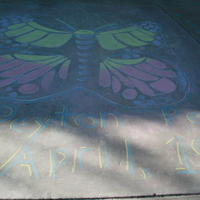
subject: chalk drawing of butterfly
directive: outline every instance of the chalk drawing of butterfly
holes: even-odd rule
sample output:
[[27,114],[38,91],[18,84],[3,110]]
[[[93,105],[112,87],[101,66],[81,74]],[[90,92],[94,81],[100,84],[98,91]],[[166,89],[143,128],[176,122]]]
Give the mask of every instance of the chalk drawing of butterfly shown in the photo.
[[78,90],[83,90],[88,93],[111,103],[117,105],[127,108],[136,109],[142,109],[159,108],[179,103],[187,97],[190,90],[190,82],[182,70],[172,63],[164,59],[154,56],[150,52],[157,50],[165,45],[165,41],[161,33],[161,28],[157,23],[151,22],[144,22],[120,26],[113,24],[99,27],[94,30],[77,30],[66,24],[65,30],[28,16],[16,15],[12,15],[1,18],[0,23],[0,95],[1,99],[26,102],[45,99],[62,94],[66,94]]

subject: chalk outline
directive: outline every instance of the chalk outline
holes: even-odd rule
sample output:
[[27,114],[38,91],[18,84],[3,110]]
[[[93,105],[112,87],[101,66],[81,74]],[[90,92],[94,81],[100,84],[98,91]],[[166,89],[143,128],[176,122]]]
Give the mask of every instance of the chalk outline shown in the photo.
[[[191,88],[192,83],[190,78],[188,78],[188,75],[180,68],[174,64],[174,67],[176,68],[177,72],[181,72],[181,73],[185,79],[188,84],[188,88],[184,95],[182,99],[178,101],[169,103],[165,105],[159,106],[148,106],[148,108],[144,107],[138,108],[138,106],[127,106],[119,104],[110,100],[105,97],[94,92],[93,91],[80,86],[81,87],[75,87],[75,88],[64,91],[43,97],[33,99],[29,100],[19,99],[12,99],[8,97],[1,97],[0,99],[5,100],[19,102],[25,103],[28,102],[35,102],[44,100],[62,95],[78,90],[82,89],[95,96],[114,105],[114,106],[118,106],[127,109],[136,110],[140,111],[147,110],[145,111],[156,110],[167,106],[174,105],[178,105],[188,99],[186,97],[190,98],[189,97],[189,95],[191,91],[192,86]],[[168,62],[172,64],[173,64],[173,63],[167,60],[149,53],[155,51],[156,51],[164,47],[166,44],[165,38],[164,38],[162,32],[161,34],[162,28],[159,24],[158,25],[160,26],[160,30],[159,31],[164,41],[164,42],[163,46],[153,50],[147,51],[144,53],[140,53],[148,56],[148,55],[159,58]],[[126,27],[135,24],[139,24],[143,22],[137,22],[139,23],[134,23],[122,26],[119,27]],[[52,26],[52,25],[43,21],[32,17],[34,19],[44,23]],[[25,16],[29,16],[29,17],[31,16],[27,15]]]

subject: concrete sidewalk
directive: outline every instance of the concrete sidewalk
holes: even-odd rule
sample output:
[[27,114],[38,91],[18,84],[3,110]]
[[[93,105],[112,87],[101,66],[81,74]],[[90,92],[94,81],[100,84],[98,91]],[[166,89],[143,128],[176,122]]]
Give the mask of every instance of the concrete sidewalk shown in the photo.
[[200,50],[200,40],[199,3],[195,1],[128,0],[120,1],[105,0],[53,1],[8,1],[0,0],[0,141],[0,199],[43,199],[60,198],[64,199],[115,198],[134,197],[130,199],[151,199],[162,200],[179,199],[188,200],[199,199],[200,187],[200,139],[199,135],[200,123],[200,90],[199,86],[200,64],[199,54]]
[[132,200],[130,199],[135,200],[133,199],[138,200],[153,200],[151,199],[158,200],[181,200],[179,199],[184,200],[196,200],[200,199],[200,196],[198,195],[194,195],[196,196],[179,196],[173,197],[175,196],[168,197],[170,196],[166,197],[155,197],[147,198],[149,197],[145,198],[147,197],[141,198],[137,198],[123,199],[124,200]]
[[172,197],[174,196],[168,197],[170,196],[166,197],[157,197],[145,198],[147,197],[141,198],[137,198],[123,199],[121,200],[132,200],[130,199],[135,200],[153,200],[151,199],[158,200],[199,200],[200,198],[200,196],[198,195],[194,195],[196,196],[180,196]]

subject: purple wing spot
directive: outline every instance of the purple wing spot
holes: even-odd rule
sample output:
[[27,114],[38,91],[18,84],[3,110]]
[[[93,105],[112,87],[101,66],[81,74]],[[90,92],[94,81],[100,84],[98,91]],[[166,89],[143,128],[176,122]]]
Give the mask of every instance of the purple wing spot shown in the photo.
[[102,87],[107,87],[111,85],[111,79],[109,71],[104,67],[101,67],[99,74],[99,85],[104,86]]
[[0,67],[0,71],[6,70],[12,68],[13,68],[25,62],[21,60],[14,60],[9,62],[8,62],[4,64],[1,64]]
[[43,67],[36,70],[32,72],[31,72],[19,80],[19,83],[25,83],[33,80],[37,78],[45,73],[50,70],[53,66],[52,66],[47,65]]
[[10,84],[20,78],[22,76],[18,76],[16,77],[5,79],[0,81],[0,87],[3,87]]
[[117,71],[118,70],[112,69],[112,71],[115,75],[117,77],[128,87],[133,88],[134,86],[134,84],[127,78],[125,76],[121,75],[122,74]]
[[39,89],[37,85],[35,84],[26,84],[22,85],[18,90],[20,90],[18,91],[24,94],[32,94],[38,91]]
[[14,59],[12,58],[7,58],[3,56],[1,57],[0,58],[0,65],[1,67],[1,63],[9,62],[10,61]]
[[144,94],[148,95],[149,96],[154,96],[155,95],[151,88],[146,84],[143,82],[136,79],[130,77],[129,79],[134,83],[135,87],[139,90]]
[[148,59],[147,62],[148,64],[152,65],[157,68],[160,69],[165,69],[166,67],[166,65],[161,62],[157,60],[152,59]]
[[48,89],[48,87],[51,83],[53,79],[55,74],[55,70],[48,72],[45,76],[42,82],[42,87],[46,89],[47,87]]
[[27,62],[23,64],[18,67],[15,68],[4,72],[0,73],[0,76],[5,77],[10,77],[15,76],[20,74],[25,73],[34,69],[41,67],[41,66],[45,64],[35,63],[33,63]]
[[67,76],[68,71],[70,62],[68,62],[66,61],[61,67],[59,71],[59,74],[60,78],[65,79]]
[[[118,69],[125,73],[129,75],[130,76],[132,76],[140,79],[147,80],[155,80],[159,79],[157,77],[150,74],[147,74],[147,73],[134,68],[134,67],[123,65],[125,66],[123,66]],[[141,63],[140,65],[142,65]]]
[[139,69],[155,75],[167,77],[176,77],[176,74],[171,70],[163,70],[157,69],[154,67],[146,63],[141,63],[143,64],[139,64],[135,66]]
[[150,84],[151,86],[152,87],[158,91],[168,93],[174,91],[176,89],[176,85],[170,80],[166,78],[161,78],[161,79],[155,82]]
[[114,76],[112,76],[112,88],[114,93],[120,92],[119,91],[121,88],[121,84],[119,80]]
[[133,89],[126,89],[122,94],[123,97],[127,99],[133,99],[137,96],[137,92]]

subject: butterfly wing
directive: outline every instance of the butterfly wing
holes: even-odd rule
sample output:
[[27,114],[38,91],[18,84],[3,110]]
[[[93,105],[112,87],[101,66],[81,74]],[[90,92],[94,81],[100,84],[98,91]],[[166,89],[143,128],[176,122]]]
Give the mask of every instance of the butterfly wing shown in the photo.
[[[165,60],[158,58],[146,53],[147,52],[161,48],[165,43],[160,31],[162,29],[156,23],[148,22],[121,27],[112,26],[103,30],[99,28],[93,31],[80,30],[73,33],[70,31],[62,31],[44,26],[40,25],[30,18],[19,20],[12,25],[9,23],[12,18],[4,22],[4,27],[1,31],[5,45],[1,45],[2,54],[0,57],[0,90],[2,99],[25,100],[29,100],[34,101],[43,98],[50,97],[57,94],[72,91],[76,88],[87,91],[114,104],[133,109],[145,109],[161,107],[177,103],[186,98],[190,88],[190,82],[181,70],[173,64]],[[69,41],[74,33],[78,46],[71,50],[76,52],[79,57],[68,57],[58,54],[53,54],[52,51],[59,51],[65,43]],[[98,52],[93,51],[97,47],[95,43],[92,50],[91,42],[94,34],[96,38],[99,46]],[[48,54],[38,53],[37,48],[44,50]],[[81,76],[88,76],[88,78],[77,78],[77,73]],[[93,68],[97,63],[99,63],[99,68]],[[68,70],[70,65],[73,65],[73,70]],[[102,51],[104,51],[103,59],[101,59]]]
[[2,99],[27,100],[32,99],[38,99],[43,96],[48,96],[52,94],[52,90],[49,89],[53,84],[52,88],[57,86],[57,90],[59,90],[59,85],[56,85],[58,81],[62,80],[64,81],[67,77],[69,66],[71,61],[67,58],[61,55],[24,55],[16,53],[12,55],[9,54],[0,56],[0,78],[1,76],[0,85],[0,91]]
[[161,28],[158,24],[151,22],[142,22],[144,23],[136,24],[132,24],[126,27],[122,27],[118,28],[111,27],[115,30],[109,30],[101,32],[97,32],[96,37],[100,46],[104,49],[110,51],[122,50],[122,49],[127,52],[146,52],[158,49],[165,45],[165,41],[161,33]]
[[[101,95],[110,101],[117,105],[124,106],[128,108],[142,109],[157,108],[179,103],[185,99],[190,90],[190,82],[183,72],[175,65],[166,60],[147,54],[138,54],[137,58],[132,57],[131,58],[132,54],[124,54],[123,56],[121,55],[109,57],[100,63],[99,78],[99,85],[107,91],[107,92],[101,92]],[[123,57],[125,58],[126,55],[126,59],[121,58]],[[110,94],[107,93],[110,91]]]
[[71,31],[62,31],[52,28],[48,25],[43,26],[44,22],[36,23],[39,21],[30,17],[19,15],[13,15],[6,17],[0,21],[2,29],[0,29],[1,35],[1,44],[0,48],[1,52],[0,59],[0,93],[2,99],[9,99],[27,101],[33,101],[53,95],[63,91],[69,90],[73,87],[69,80],[68,71],[71,61],[69,58],[60,54],[54,54],[55,48],[59,48],[56,53],[58,53],[59,49],[70,40],[73,34]]
[[[4,28],[2,30],[1,28],[1,33],[8,37],[9,38],[14,40],[16,42],[10,47],[18,47],[22,45],[22,44],[26,45],[27,44],[37,47],[44,47],[51,48],[60,47],[70,40],[72,36],[73,35],[71,31],[62,31],[50,28],[46,28],[47,24],[45,24],[46,26],[41,25],[35,22],[36,20],[37,19],[30,18],[23,16],[15,16],[9,17],[9,16],[4,20],[0,20],[3,21]],[[9,44],[9,42],[12,43],[12,41],[6,40],[5,43]],[[41,20],[40,23],[42,22]]]
[[107,30],[97,29],[96,36],[99,46],[105,50],[107,57],[100,62],[100,66],[98,84],[103,89],[94,89],[95,93],[101,96],[114,104],[133,109],[146,109],[163,107],[179,103],[185,99],[190,90],[190,82],[183,72],[175,65],[168,61],[149,54],[150,51],[158,50],[165,45],[165,41],[161,33],[161,27],[157,24],[153,22],[142,22],[144,23],[133,24],[123,27],[106,27]]

